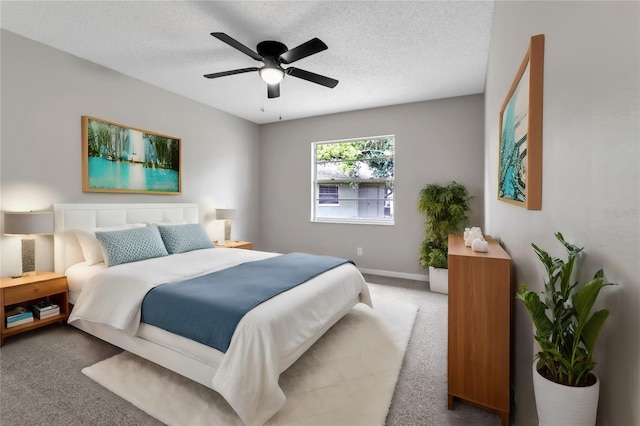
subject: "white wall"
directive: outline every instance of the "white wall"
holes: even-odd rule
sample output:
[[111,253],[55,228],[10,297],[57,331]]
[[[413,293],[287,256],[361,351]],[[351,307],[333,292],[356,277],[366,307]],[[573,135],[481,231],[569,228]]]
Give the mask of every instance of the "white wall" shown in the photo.
[[[556,230],[562,232],[567,240],[585,248],[586,256],[581,279],[590,278],[600,267],[604,267],[606,279],[622,285],[606,288],[601,294],[598,305],[610,308],[612,315],[603,329],[595,354],[601,385],[598,423],[604,425],[640,425],[640,340],[638,311],[640,307],[640,143],[639,108],[640,2],[496,2],[485,95],[485,182],[486,231],[501,237],[515,264],[516,280],[541,291],[544,272],[530,245],[532,241],[559,257],[565,254],[553,235]],[[546,34],[545,56],[543,118],[543,194],[541,211],[529,211],[497,200],[498,119],[500,108],[525,53],[531,36],[540,33]],[[532,347],[531,324],[522,304],[517,301],[515,315],[516,325],[515,373],[516,425],[537,424],[531,380]]]
[[[418,213],[416,207],[420,190],[428,183],[447,183],[454,180],[467,186],[469,192],[477,197],[473,204],[472,223],[483,224],[483,95],[470,96],[365,110],[276,123],[261,126],[261,163],[260,194],[261,200],[260,249],[282,252],[301,251],[352,258],[360,268],[424,277],[426,273],[419,265],[418,251],[424,236],[424,217]],[[396,147],[396,175],[394,195],[395,226],[311,223],[311,142],[394,134]],[[356,247],[363,247],[363,256],[356,256]]]
[[[94,64],[3,30],[1,34],[1,158],[0,162],[1,194],[1,211],[16,211],[50,209],[53,203],[90,202],[195,202],[204,207],[235,207],[240,214],[232,229],[232,237],[258,241],[258,145],[259,129],[257,125]],[[176,137],[182,138],[182,195],[83,193],[81,170],[81,115],[87,115]],[[20,238],[1,236],[2,258],[0,276],[20,273]],[[53,270],[52,237],[37,237],[37,270]]]

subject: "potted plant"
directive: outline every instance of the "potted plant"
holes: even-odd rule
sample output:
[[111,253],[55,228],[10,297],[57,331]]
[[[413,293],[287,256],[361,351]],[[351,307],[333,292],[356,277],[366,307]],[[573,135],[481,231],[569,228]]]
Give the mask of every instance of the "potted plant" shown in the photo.
[[524,302],[535,329],[535,339],[541,351],[537,352],[533,365],[534,389],[539,425],[556,424],[594,425],[596,421],[597,405],[599,394],[599,380],[592,371],[596,365],[592,357],[595,346],[601,330],[610,313],[607,309],[591,312],[601,289],[614,283],[605,283],[602,269],[596,272],[592,280],[581,287],[577,281],[572,281],[577,257],[583,249],[565,241],[562,234],[558,232],[554,235],[564,246],[568,254],[566,261],[550,256],[547,252],[532,244],[534,250],[546,269],[547,277],[544,284],[543,299],[536,293],[530,290],[523,284],[515,297]]
[[418,204],[418,212],[426,214],[426,223],[425,238],[420,249],[420,264],[424,269],[429,268],[430,290],[444,293],[448,292],[447,256],[448,252],[448,235],[459,232],[470,223],[467,213],[471,211],[470,202],[473,198],[468,192],[464,185],[459,184],[454,181],[445,186],[436,184],[429,184],[421,190],[420,198]]

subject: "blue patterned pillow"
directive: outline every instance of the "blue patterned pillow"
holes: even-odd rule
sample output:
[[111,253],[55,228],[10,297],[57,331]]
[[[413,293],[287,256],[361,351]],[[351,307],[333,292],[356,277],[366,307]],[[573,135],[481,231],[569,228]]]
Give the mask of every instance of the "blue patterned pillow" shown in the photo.
[[169,254],[174,254],[186,252],[199,249],[214,248],[213,244],[202,225],[198,224],[187,224],[183,225],[160,226],[158,227],[165,246]]
[[155,226],[146,227],[107,232],[95,232],[96,237],[100,242],[103,252],[106,266],[110,266],[163,256],[167,256],[168,254],[161,237],[158,228]]

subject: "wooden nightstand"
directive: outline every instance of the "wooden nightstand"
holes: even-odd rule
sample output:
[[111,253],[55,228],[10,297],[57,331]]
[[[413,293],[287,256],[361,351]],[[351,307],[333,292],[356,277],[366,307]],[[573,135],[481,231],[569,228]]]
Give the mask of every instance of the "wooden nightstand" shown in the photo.
[[233,248],[252,250],[254,245],[250,242],[244,241],[238,241],[228,240],[223,244],[219,244],[216,240],[215,245],[216,247]]
[[[67,278],[63,275],[50,272],[39,272],[35,275],[16,278],[4,278],[0,280],[0,310],[2,323],[0,329],[0,346],[6,336],[17,334],[56,322],[66,320],[69,315]],[[33,322],[28,323],[9,328],[6,327],[5,312],[19,306],[29,309],[34,304],[41,301],[46,301],[56,304],[60,307],[60,314],[40,320],[34,316]]]

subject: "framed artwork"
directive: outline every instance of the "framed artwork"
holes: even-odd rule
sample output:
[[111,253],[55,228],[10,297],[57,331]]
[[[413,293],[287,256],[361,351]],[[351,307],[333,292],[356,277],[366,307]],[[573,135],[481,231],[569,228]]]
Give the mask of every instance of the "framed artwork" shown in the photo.
[[106,192],[160,194],[181,194],[181,139],[131,127],[87,116],[82,116],[82,150],[83,192]]
[[540,210],[542,199],[542,116],[544,53],[544,34],[531,37],[528,50],[512,84],[500,111],[500,126],[498,184],[498,200],[521,206],[531,210]]

